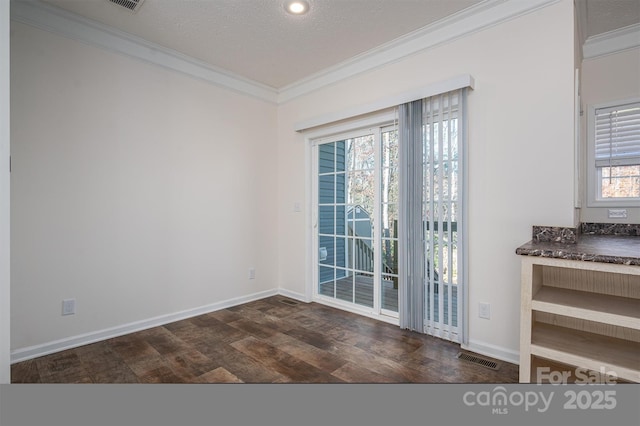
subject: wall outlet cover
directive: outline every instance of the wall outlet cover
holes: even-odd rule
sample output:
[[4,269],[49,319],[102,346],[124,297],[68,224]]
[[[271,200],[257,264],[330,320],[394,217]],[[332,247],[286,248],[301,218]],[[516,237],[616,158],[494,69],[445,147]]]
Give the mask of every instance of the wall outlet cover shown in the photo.
[[486,319],[490,319],[490,304],[488,303],[479,303],[479,312],[478,317]]
[[62,302],[62,315],[71,315],[75,314],[75,299],[64,299]]
[[625,219],[628,217],[627,210],[628,209],[608,209],[608,218],[618,218]]

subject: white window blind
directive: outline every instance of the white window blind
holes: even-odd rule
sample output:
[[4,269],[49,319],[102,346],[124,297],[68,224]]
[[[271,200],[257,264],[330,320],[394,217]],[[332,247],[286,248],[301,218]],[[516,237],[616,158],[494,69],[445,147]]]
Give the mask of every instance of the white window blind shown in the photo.
[[595,167],[621,166],[640,165],[640,102],[617,106],[595,109]]

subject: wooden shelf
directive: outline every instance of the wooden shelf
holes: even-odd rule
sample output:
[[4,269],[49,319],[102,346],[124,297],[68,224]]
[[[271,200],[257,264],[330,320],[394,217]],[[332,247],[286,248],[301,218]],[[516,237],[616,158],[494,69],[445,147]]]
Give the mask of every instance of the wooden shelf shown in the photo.
[[607,371],[614,371],[620,378],[640,383],[640,343],[551,325],[542,323],[534,323],[532,331],[530,351],[531,355],[555,360],[599,372],[602,367]]
[[533,310],[545,312],[615,325],[640,330],[640,299],[635,299],[589,292],[542,286],[539,291],[535,294],[531,304]]
[[534,256],[523,256],[521,260],[521,291],[520,356],[520,382],[528,383],[538,379],[533,363],[535,359],[544,359],[551,363],[559,363],[573,366],[572,371],[611,372],[615,373],[620,379],[640,383],[640,266],[546,258]]

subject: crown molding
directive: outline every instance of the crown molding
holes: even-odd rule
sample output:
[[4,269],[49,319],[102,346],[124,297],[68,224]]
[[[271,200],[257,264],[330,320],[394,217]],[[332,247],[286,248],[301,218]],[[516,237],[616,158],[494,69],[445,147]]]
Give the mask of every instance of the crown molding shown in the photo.
[[577,42],[579,47],[580,60],[584,59],[582,45],[583,47],[587,37],[586,35],[587,29],[587,9],[586,0],[574,0],[575,8],[575,23],[577,31]]
[[640,23],[587,38],[583,46],[583,55],[584,59],[590,59],[615,53],[628,49],[640,47]]
[[419,52],[436,47],[449,42],[535,11],[559,2],[561,0],[487,0],[477,5],[468,8],[450,16],[348,60],[280,89],[278,96],[278,103],[282,104],[291,100],[335,83],[378,68]]
[[273,88],[239,76],[178,52],[127,33],[37,0],[11,0],[10,5],[11,20],[29,25],[51,33],[58,34],[94,46],[125,55],[194,77],[216,85],[275,104],[277,100],[277,91]]
[[138,37],[37,0],[11,0],[11,19],[28,25],[91,45],[125,55],[200,79],[213,84],[275,104],[281,104],[338,82],[378,68],[414,54],[435,47],[532,12],[556,3],[562,0],[488,0],[357,56],[278,90],[274,88],[240,76]]

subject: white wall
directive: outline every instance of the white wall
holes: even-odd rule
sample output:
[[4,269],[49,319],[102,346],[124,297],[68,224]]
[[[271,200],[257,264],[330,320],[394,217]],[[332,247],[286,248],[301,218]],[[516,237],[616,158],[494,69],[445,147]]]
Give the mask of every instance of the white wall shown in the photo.
[[[13,22],[11,31],[12,195],[11,348],[15,350],[248,295],[277,288],[276,135],[276,106],[211,85],[187,76]],[[65,298],[77,298],[77,315],[61,317],[61,301]],[[249,267],[256,267],[256,280],[248,280]]]
[[[621,100],[640,97],[640,47],[596,58],[584,59],[582,67],[582,104],[584,113],[581,120],[581,136],[584,152],[582,158],[584,164],[583,169],[583,176],[586,176],[586,155],[587,133],[586,122],[589,106],[611,101]],[[628,214],[628,219],[609,219],[607,215],[607,208],[588,208],[585,202],[581,211],[581,222],[626,223],[640,223],[640,208],[632,208],[626,207]],[[583,199],[587,200],[586,183],[583,187]]]
[[[531,238],[531,225],[574,226],[573,197],[574,134],[573,125],[574,22],[573,1],[564,1],[519,18],[391,64],[290,101],[279,108],[279,277],[280,286],[293,292],[304,293],[306,272],[311,265],[305,264],[308,215],[293,212],[293,202],[308,198],[310,189],[303,178],[308,172],[304,135],[293,132],[294,123],[373,101],[468,73],[476,79],[476,88],[469,95],[469,239],[470,341],[476,349],[514,360],[518,349],[520,265],[514,249]],[[478,302],[491,303],[491,320],[478,319]]]
[[0,8],[0,384],[10,383],[10,237],[10,176],[9,171],[10,133],[9,129],[10,121],[10,102],[9,98],[10,82],[9,65],[10,55],[9,32],[10,34],[9,1],[0,1]]

